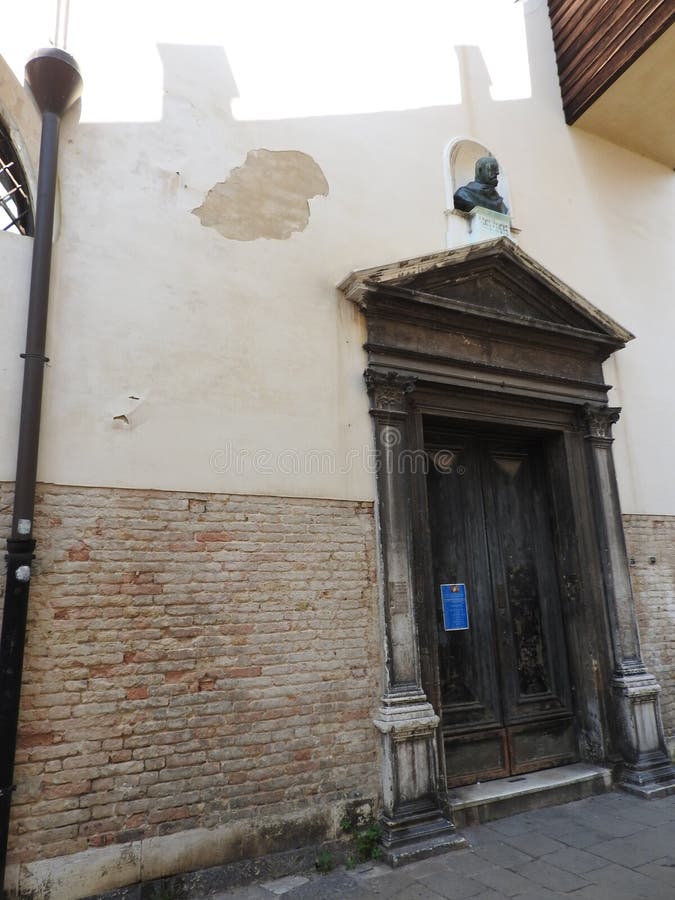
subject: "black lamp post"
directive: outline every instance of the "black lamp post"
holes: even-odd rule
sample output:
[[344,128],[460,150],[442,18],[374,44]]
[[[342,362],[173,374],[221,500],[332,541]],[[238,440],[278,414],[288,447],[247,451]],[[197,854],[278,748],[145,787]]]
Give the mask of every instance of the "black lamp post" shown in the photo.
[[4,882],[18,720],[31,568],[35,548],[33,525],[44,366],[47,361],[45,350],[59,135],[61,117],[81,95],[82,81],[76,61],[63,50],[50,48],[37,51],[26,64],[26,80],[42,114],[42,127],[26,345],[24,371],[12,529],[7,545],[7,570],[0,652],[0,890]]

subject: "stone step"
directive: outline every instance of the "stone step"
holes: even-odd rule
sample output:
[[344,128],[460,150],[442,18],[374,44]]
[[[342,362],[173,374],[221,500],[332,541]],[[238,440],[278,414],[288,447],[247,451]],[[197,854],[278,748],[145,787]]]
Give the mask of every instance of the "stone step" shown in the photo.
[[613,785],[611,770],[606,768],[582,763],[578,763],[451,789],[448,798],[451,819],[458,828],[472,826],[535,809],[562,804],[611,790]]

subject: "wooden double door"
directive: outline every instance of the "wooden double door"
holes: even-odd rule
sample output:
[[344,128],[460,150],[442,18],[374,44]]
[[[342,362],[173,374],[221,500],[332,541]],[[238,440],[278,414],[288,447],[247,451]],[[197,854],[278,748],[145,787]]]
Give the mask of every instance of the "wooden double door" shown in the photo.
[[[448,786],[509,776],[575,761],[578,757],[561,604],[561,588],[556,560],[556,525],[547,465],[546,442],[540,438],[505,436],[476,431],[451,431],[436,427],[426,436],[430,460],[427,488],[431,540],[438,669],[443,740]],[[441,600],[441,585],[465,585],[468,623],[444,619]],[[446,630],[448,626],[467,625],[468,629]]]

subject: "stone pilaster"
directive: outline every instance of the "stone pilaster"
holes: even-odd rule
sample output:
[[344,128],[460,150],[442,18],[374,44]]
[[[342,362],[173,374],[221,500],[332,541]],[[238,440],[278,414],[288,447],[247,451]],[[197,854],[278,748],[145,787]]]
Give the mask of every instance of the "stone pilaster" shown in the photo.
[[370,396],[378,464],[377,478],[380,569],[380,586],[385,628],[385,691],[374,723],[381,733],[383,766],[383,813],[381,818],[385,859],[393,865],[441,852],[464,841],[453,834],[454,828],[441,812],[437,792],[438,777],[435,732],[439,721],[421,686],[417,623],[413,599],[412,540],[412,515],[410,499],[407,396],[414,390],[415,379],[403,377],[396,373],[368,369],[364,375]]
[[668,756],[662,726],[659,703],[660,688],[654,677],[647,672],[641,656],[636,614],[630,580],[618,491],[611,447],[612,443],[611,428],[620,416],[620,408],[586,406],[584,410],[588,443],[594,481],[594,500],[600,544],[607,609],[612,644],[614,672],[612,686],[621,752],[623,757],[622,786],[645,797],[675,792],[675,771]]

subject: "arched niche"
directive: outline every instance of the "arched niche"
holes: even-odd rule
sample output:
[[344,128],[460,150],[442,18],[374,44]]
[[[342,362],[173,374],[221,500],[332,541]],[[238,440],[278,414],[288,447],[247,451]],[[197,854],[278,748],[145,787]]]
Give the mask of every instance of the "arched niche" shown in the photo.
[[468,136],[456,136],[447,143],[443,155],[443,164],[446,193],[446,246],[450,248],[470,243],[469,225],[466,215],[454,209],[454,192],[461,186],[474,180],[476,160],[483,156],[496,156],[500,164],[500,172],[497,189],[508,207],[511,218],[514,214],[508,179],[498,155],[480,141]]

